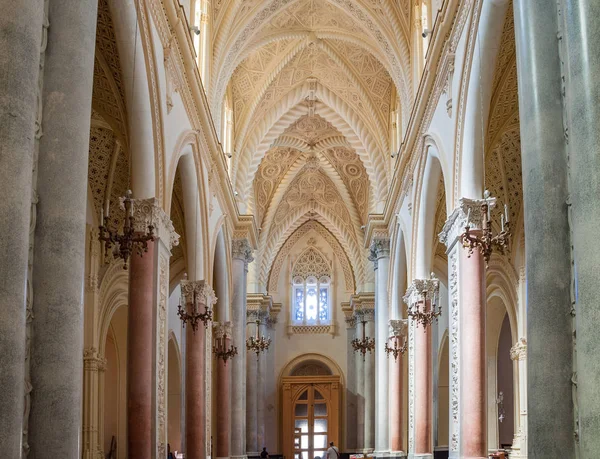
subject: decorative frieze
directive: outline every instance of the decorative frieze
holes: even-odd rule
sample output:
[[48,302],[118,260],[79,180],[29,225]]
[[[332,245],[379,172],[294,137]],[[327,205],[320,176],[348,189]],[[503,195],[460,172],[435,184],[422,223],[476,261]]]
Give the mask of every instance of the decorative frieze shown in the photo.
[[[460,198],[459,205],[452,213],[447,220],[438,236],[441,243],[445,244],[447,248],[448,253],[461,234],[465,232],[465,228],[468,226],[473,230],[482,228],[484,216],[482,210],[482,206],[487,202],[483,199],[478,199]],[[495,206],[496,198],[488,198],[487,201],[490,210]]]

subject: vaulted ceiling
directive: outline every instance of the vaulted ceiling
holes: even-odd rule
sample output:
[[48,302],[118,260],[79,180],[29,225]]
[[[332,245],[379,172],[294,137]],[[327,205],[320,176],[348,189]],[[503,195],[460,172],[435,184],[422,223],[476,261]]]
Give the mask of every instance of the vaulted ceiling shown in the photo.
[[411,84],[409,66],[408,38],[410,27],[408,1],[379,0],[218,0],[212,4],[215,24],[212,73],[209,94],[213,113],[221,113],[225,96],[229,93],[235,127],[231,177],[240,202],[254,215],[261,230],[257,260],[261,279],[266,280],[275,257],[287,238],[307,220],[317,220],[338,239],[352,265],[358,284],[364,281],[365,254],[362,228],[371,212],[385,200],[391,175],[390,158],[390,123],[393,110],[399,110],[404,114],[410,105]]

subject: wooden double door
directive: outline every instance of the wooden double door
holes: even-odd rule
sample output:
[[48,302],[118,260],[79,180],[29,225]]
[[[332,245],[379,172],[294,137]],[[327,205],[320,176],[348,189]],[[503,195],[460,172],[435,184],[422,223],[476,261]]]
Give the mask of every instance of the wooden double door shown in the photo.
[[321,376],[319,377],[285,377],[283,383],[283,451],[286,457],[294,459],[324,459],[329,444],[332,440],[339,448],[340,412],[340,391],[339,376]]

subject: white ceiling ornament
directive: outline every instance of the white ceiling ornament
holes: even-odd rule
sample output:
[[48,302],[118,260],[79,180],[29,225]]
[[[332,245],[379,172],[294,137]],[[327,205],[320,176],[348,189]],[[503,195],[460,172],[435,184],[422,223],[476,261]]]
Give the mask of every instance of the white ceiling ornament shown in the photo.
[[321,252],[314,247],[309,247],[301,253],[299,257],[295,262],[292,271],[292,278],[300,277],[304,279],[310,276],[313,276],[317,278],[324,276],[331,278],[331,264]]

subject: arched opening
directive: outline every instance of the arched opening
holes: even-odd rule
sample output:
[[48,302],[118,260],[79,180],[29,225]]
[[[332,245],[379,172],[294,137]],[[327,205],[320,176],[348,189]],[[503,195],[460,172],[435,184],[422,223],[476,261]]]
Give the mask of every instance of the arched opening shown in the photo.
[[513,362],[511,359],[510,352],[512,344],[512,339],[509,316],[506,314],[502,323],[498,345],[497,365],[498,411],[498,436],[500,448],[507,448],[511,446],[514,436],[515,417],[513,400],[515,395],[514,386],[514,379]]
[[103,380],[103,403],[101,407],[103,411],[103,445],[105,456],[111,459],[126,459],[126,407],[127,361],[127,307],[123,306],[117,309],[111,319],[105,339],[104,350],[106,365]]
[[168,394],[167,433],[168,443],[172,452],[178,452],[182,450],[181,414],[181,399],[182,395],[181,378],[181,364],[177,344],[174,338],[170,338],[168,345]]
[[438,399],[437,408],[437,428],[436,447],[448,447],[449,433],[449,342],[447,333],[443,340],[439,356],[437,388]]

